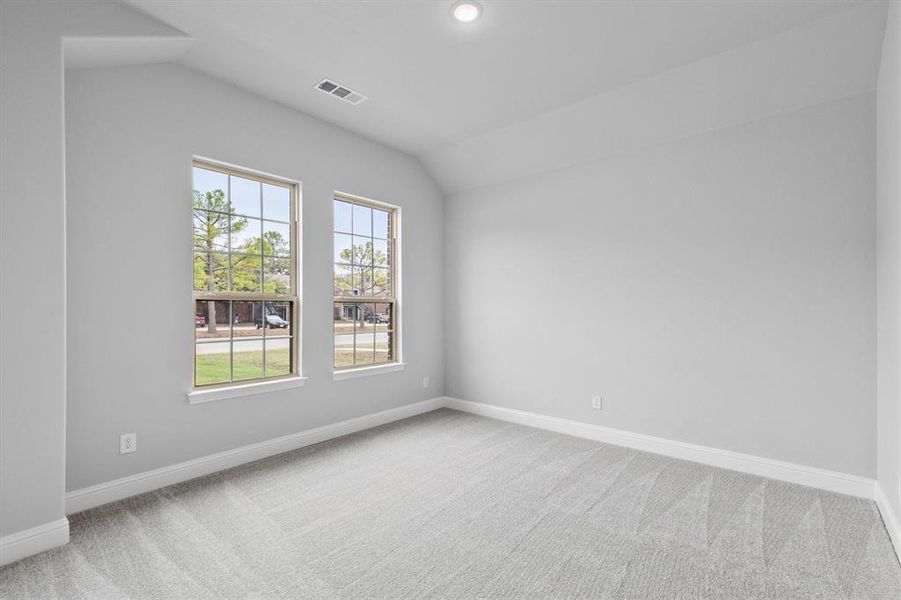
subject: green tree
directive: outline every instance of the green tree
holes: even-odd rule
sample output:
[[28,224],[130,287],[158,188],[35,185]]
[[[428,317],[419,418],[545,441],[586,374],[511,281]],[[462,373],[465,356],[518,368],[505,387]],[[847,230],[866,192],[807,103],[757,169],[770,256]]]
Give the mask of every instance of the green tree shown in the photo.
[[[194,235],[194,290],[223,291],[228,289],[228,241],[230,235],[242,231],[247,225],[247,219],[234,216],[234,212],[221,189],[203,193],[193,189]],[[217,332],[215,301],[208,301],[208,332],[213,333]]]
[[264,231],[262,243],[262,253],[264,257],[264,291],[268,293],[287,293],[290,289],[290,278],[291,266],[289,257],[290,253],[290,240],[286,239],[279,231]]
[[353,295],[353,289],[361,290],[363,295],[377,295],[381,294],[389,289],[388,268],[367,268],[371,264],[375,267],[388,267],[388,256],[383,250],[374,248],[373,243],[369,241],[364,244],[357,244],[342,250],[339,256],[342,263],[352,264],[352,278],[350,273],[341,273],[340,268],[336,268],[334,285],[336,292],[342,295]]
[[267,231],[260,237],[249,238],[241,248],[234,250],[240,254],[232,255],[232,288],[237,291],[260,291],[261,268],[263,281],[262,291],[266,293],[286,293],[290,291],[290,242],[277,231]]
[[281,233],[275,230],[264,232],[263,239],[264,244],[263,253],[264,255],[272,257],[279,256],[287,256],[290,252],[290,247],[289,240],[284,239]]

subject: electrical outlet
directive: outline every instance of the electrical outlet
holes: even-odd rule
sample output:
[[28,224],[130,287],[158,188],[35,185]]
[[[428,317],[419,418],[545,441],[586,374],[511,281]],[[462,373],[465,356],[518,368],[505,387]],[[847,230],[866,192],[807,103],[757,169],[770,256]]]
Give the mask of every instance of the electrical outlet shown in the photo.
[[591,398],[592,408],[596,410],[603,410],[603,401],[601,396],[597,395],[593,395]]
[[136,433],[127,433],[120,436],[120,454],[124,454],[136,452]]
[[428,388],[429,386],[429,377],[423,377],[422,381],[423,387],[424,388]]

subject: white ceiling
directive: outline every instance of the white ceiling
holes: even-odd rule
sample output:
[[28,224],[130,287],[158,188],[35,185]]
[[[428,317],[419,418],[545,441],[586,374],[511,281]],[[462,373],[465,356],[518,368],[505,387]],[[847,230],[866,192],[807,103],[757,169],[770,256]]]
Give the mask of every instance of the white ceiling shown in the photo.
[[[846,0],[801,0],[527,1],[519,2],[482,0],[484,16],[473,24],[459,24],[449,17],[450,0],[368,2],[204,1],[125,0],[138,9],[190,35],[195,40],[181,58],[181,63],[259,94],[421,157],[447,192],[473,186],[459,183],[470,168],[455,156],[501,128],[522,127],[522,122],[541,121],[561,110],[600,98],[708,57],[713,57],[816,21],[853,21],[856,13],[877,15],[867,22],[850,25],[851,60],[840,60],[836,69],[871,72],[872,53],[854,48],[880,36],[885,6]],[[353,107],[312,89],[325,76],[366,94],[370,99]],[[816,62],[821,38],[800,36],[787,51]],[[518,174],[508,166],[501,176],[482,178],[472,184],[498,181]],[[767,73],[756,73],[755,85],[768,86]],[[787,81],[785,72],[776,74],[775,84]],[[742,69],[740,59],[722,67]],[[778,68],[782,55],[768,55]],[[489,151],[499,151],[502,145],[495,140]],[[554,141],[566,146],[565,137]]]
[[876,4],[834,14],[798,27],[606,92],[521,122],[425,153],[420,159],[446,194],[508,181],[630,151],[724,127],[737,125],[872,90],[877,82],[885,15],[884,6]]

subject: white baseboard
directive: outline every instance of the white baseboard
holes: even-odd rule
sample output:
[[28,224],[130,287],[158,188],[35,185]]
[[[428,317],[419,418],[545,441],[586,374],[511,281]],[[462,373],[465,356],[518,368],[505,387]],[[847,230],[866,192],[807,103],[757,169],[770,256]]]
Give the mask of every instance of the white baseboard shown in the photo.
[[[877,499],[875,481],[867,478],[724,450],[518,410],[446,397],[440,397],[332,424],[122,478],[66,493],[66,510],[69,514],[278,454],[440,408],[445,407],[502,420],[714,466],[872,500]],[[893,539],[898,538],[897,519],[895,521]],[[897,517],[884,517],[890,530],[889,519]]]
[[890,505],[883,489],[878,482],[875,485],[875,499],[885,525],[895,549],[896,554],[901,560],[901,520]]
[[[446,397],[440,397],[355,418],[126,477],[67,493],[65,511],[69,514],[278,454],[444,407],[529,426],[659,454],[844,494],[876,500],[897,552],[901,545],[901,525],[878,485],[871,479],[724,450],[518,410]],[[0,538],[0,564],[6,564],[69,542],[69,526],[66,517],[55,521]]]
[[453,409],[533,427],[663,455],[713,466],[821,489],[828,491],[874,500],[875,481],[867,478],[735,452],[615,429],[594,424],[585,423],[492,405],[461,400],[447,397],[446,406]]
[[71,514],[118,500],[171,485],[264,458],[437,409],[445,405],[445,399],[440,397],[335,423],[265,441],[114,480],[66,493],[66,514]]
[[67,518],[64,517],[26,530],[0,537],[0,565],[5,565],[21,559],[68,543],[69,539],[69,523]]
[[[901,526],[879,486],[871,479],[724,450],[518,410],[446,397],[439,397],[428,400],[355,418],[122,478],[71,492],[66,494],[66,512],[70,514],[295,449],[445,407],[506,421],[751,474],[808,486],[876,501],[897,552],[901,545]],[[62,519],[0,538],[0,564],[5,564],[69,542],[68,519]]]

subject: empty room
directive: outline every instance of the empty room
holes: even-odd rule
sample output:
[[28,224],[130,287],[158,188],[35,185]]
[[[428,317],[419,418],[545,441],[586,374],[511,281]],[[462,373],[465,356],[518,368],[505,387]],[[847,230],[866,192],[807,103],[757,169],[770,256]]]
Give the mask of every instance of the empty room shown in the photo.
[[901,0],[0,0],[0,599],[519,599],[900,599],[901,580]]

